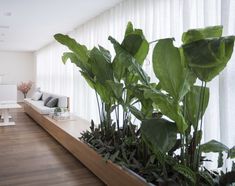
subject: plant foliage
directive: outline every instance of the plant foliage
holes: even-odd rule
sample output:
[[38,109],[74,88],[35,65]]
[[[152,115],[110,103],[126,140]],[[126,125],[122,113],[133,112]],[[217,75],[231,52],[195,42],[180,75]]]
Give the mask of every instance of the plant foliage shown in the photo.
[[[110,52],[102,46],[95,47],[90,50],[86,47],[67,35],[58,34],[54,36],[58,42],[68,47],[70,51],[63,54],[62,59],[65,64],[69,60],[79,68],[82,75],[89,85],[95,91],[100,119],[97,127],[92,120],[90,130],[83,133],[81,139],[103,156],[105,160],[109,159],[136,172],[150,182],[157,185],[213,185],[226,184],[234,182],[234,165],[231,172],[219,173],[207,170],[202,163],[205,159],[202,153],[214,152],[219,154],[218,167],[223,167],[223,153],[227,153],[227,159],[235,157],[234,147],[230,149],[215,139],[201,145],[203,116],[208,105],[210,92],[206,84],[219,74],[226,66],[232,54],[235,36],[222,37],[222,27],[218,26],[189,30],[182,35],[182,46],[178,47],[174,46],[174,39],[170,38],[157,40],[152,53],[152,63],[154,73],[159,82],[152,82],[142,66],[149,52],[149,45],[155,42],[148,42],[141,29],[136,29],[129,21],[123,39],[120,43],[112,37],[108,38],[115,50],[115,55],[112,59]],[[141,125],[137,125],[133,118],[139,121]],[[196,80],[201,81],[201,85],[196,84]]]

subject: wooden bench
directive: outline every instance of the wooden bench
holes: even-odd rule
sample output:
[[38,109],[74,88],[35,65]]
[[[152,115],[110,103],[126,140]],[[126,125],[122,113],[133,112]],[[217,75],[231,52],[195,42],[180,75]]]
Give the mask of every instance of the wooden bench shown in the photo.
[[110,161],[106,161],[94,150],[86,144],[77,138],[81,136],[81,132],[85,130],[89,130],[90,123],[87,121],[76,116],[73,120],[65,121],[57,121],[53,119],[46,115],[42,115],[25,103],[24,108],[25,112],[32,118],[52,136],[63,146],[69,151],[107,185],[118,186],[143,186],[148,184],[143,179],[129,171],[115,164]]

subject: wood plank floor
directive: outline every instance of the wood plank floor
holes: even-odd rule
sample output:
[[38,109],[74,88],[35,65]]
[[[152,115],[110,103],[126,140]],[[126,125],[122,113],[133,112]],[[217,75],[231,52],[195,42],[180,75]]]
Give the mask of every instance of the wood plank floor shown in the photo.
[[97,186],[104,185],[100,180],[85,167],[46,132],[39,126],[28,116],[23,112],[22,108],[17,110],[12,110],[11,114],[16,122],[16,126],[10,126],[0,127],[0,186],[90,186]]

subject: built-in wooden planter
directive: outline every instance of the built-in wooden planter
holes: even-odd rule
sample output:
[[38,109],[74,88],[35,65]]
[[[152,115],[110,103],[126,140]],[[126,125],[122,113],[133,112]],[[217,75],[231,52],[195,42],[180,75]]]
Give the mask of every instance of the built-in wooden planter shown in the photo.
[[24,108],[26,113],[32,118],[51,135],[62,145],[69,151],[107,185],[116,186],[144,186],[148,185],[146,181],[137,175],[128,170],[121,167],[115,164],[110,161],[106,161],[94,150],[86,144],[78,139],[81,135],[80,133],[85,130],[89,128],[89,122],[77,117],[76,119],[69,121],[56,121],[47,116],[41,115],[35,110],[31,107],[25,104]]

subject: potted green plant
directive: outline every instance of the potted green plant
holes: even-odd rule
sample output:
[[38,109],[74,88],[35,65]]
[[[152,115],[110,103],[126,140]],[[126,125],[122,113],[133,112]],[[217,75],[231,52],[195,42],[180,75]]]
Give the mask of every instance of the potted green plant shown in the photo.
[[[90,86],[95,90],[100,119],[100,123],[97,128],[92,121],[91,130],[83,133],[81,139],[87,143],[106,159],[114,162],[135,172],[146,179],[150,183],[158,185],[223,185],[234,181],[234,171],[220,174],[206,169],[203,165],[204,157],[201,153],[214,152],[219,153],[219,168],[221,164],[223,151],[227,153],[227,158],[235,158],[234,148],[230,149],[219,142],[214,140],[201,145],[202,129],[202,121],[209,99],[209,89],[206,85],[224,69],[233,52],[234,36],[222,37],[222,27],[218,26],[201,29],[193,29],[184,33],[182,37],[183,45],[175,48],[172,38],[163,39],[153,42],[148,42],[141,29],[134,29],[132,24],[128,23],[123,41],[119,44],[114,38],[109,37],[117,55],[112,59],[109,51],[101,46],[89,50],[68,36],[61,34],[56,34],[55,39],[62,44],[67,46],[72,52],[64,52],[62,59],[64,63],[69,59],[79,68],[82,75]],[[149,77],[142,68],[143,63],[149,51],[149,45],[156,42],[152,56],[153,71],[160,82],[152,84]],[[139,128],[132,120],[134,115],[141,123]],[[201,81],[200,87],[195,83],[197,79]],[[111,113],[116,113],[113,119]]]

